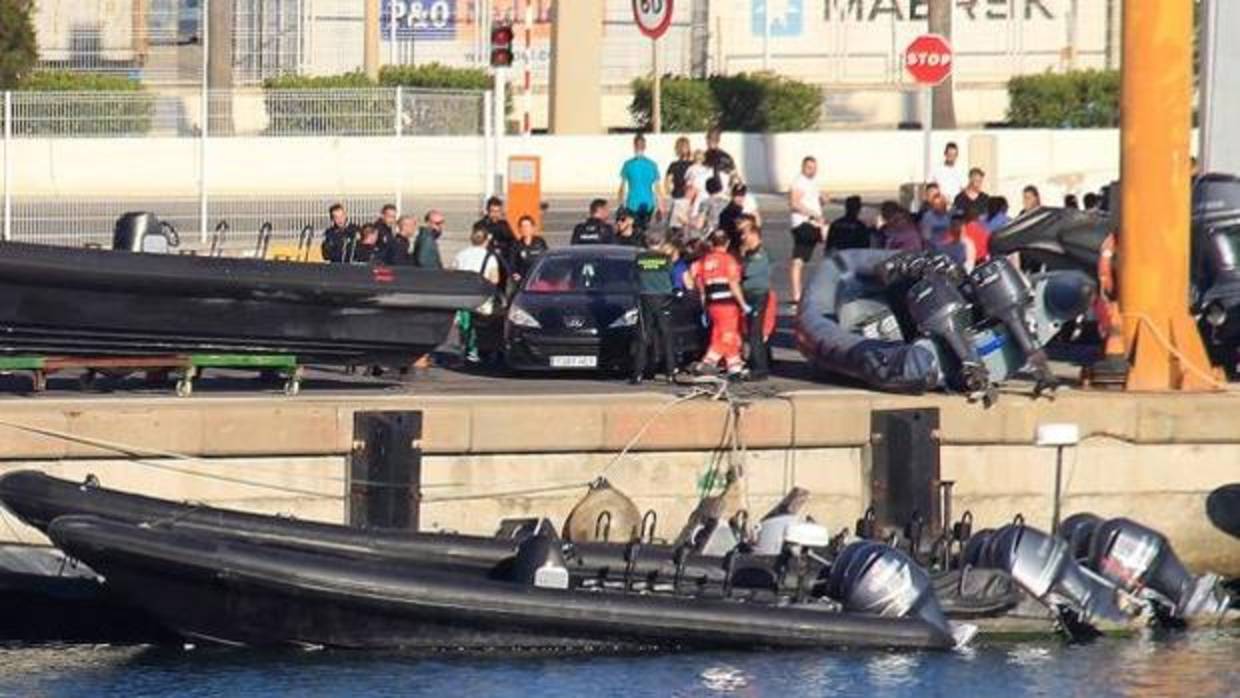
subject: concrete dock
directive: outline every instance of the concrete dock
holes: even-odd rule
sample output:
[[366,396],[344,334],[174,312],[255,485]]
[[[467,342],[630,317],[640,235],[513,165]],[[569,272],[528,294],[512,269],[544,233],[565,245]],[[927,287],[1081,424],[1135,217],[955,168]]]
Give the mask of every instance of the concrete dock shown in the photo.
[[[1077,511],[1130,516],[1168,534],[1178,554],[1193,568],[1240,576],[1240,544],[1215,530],[1206,518],[1203,502],[1210,489],[1240,479],[1240,397],[1232,393],[1187,396],[1065,391],[1052,402],[1009,393],[990,409],[947,395],[907,397],[844,389],[739,390],[742,453],[733,453],[725,444],[728,403],[679,393],[625,388],[581,394],[460,392],[426,395],[398,392],[306,393],[299,397],[249,396],[38,398],[0,401],[0,472],[31,467],[78,480],[93,472],[105,486],[146,494],[334,522],[348,521],[348,457],[353,447],[353,413],[365,410],[419,410],[424,413],[421,528],[490,534],[501,516],[549,515],[558,525],[585,490],[585,484],[602,473],[644,510],[658,511],[661,535],[672,535],[697,501],[700,481],[714,463],[734,456],[745,461],[750,511],[763,512],[794,485],[812,491],[811,514],[834,530],[852,525],[870,503],[871,413],[876,410],[938,407],[942,479],[955,481],[954,512],[972,511],[976,529],[1004,524],[1020,512],[1030,524],[1049,529],[1054,496],[1055,450],[1033,445],[1037,425],[1062,421],[1079,425],[1082,442],[1065,453],[1061,502],[1064,516]],[[36,540],[38,535],[5,514],[0,539]],[[615,458],[631,442],[627,457]]]

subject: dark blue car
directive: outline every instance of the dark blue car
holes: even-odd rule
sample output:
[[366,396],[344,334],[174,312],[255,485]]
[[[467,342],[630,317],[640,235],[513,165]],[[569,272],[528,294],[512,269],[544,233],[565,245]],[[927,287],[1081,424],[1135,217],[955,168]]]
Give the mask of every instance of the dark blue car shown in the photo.
[[[635,258],[638,250],[630,246],[581,245],[548,251],[533,267],[510,305],[505,326],[505,355],[509,367],[518,370],[627,370],[631,365],[633,344],[640,318]],[[694,294],[678,296],[673,305],[673,324],[679,364],[687,357],[696,358],[705,349],[701,305]]]

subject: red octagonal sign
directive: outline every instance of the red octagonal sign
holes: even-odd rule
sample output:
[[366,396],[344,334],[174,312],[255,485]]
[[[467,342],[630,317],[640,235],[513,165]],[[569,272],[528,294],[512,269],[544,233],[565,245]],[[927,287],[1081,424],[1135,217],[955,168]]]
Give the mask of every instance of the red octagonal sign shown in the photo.
[[938,85],[948,78],[952,72],[953,54],[950,43],[941,35],[933,34],[924,34],[911,41],[905,52],[905,68],[918,84],[930,86]]

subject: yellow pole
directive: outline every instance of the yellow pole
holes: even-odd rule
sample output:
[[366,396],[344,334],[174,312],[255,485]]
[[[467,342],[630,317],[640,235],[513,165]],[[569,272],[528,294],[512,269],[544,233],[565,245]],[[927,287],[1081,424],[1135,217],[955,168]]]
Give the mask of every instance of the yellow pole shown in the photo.
[[365,73],[373,82],[378,80],[380,68],[380,0],[364,0],[363,67]]
[[1211,371],[1197,327],[1188,313],[1190,196],[1190,131],[1192,100],[1193,3],[1183,0],[1125,0],[1123,7],[1121,205],[1119,244],[1119,291],[1125,338],[1131,366],[1127,390],[1202,390],[1210,388],[1208,377],[1200,374]]

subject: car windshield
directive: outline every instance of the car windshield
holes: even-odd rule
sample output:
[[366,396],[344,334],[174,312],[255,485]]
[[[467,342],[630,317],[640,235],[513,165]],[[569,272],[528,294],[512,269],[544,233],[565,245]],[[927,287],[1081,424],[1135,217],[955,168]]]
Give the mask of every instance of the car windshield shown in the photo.
[[527,293],[631,293],[634,288],[635,267],[631,261],[623,258],[564,257],[544,257],[533,271],[524,289]]

